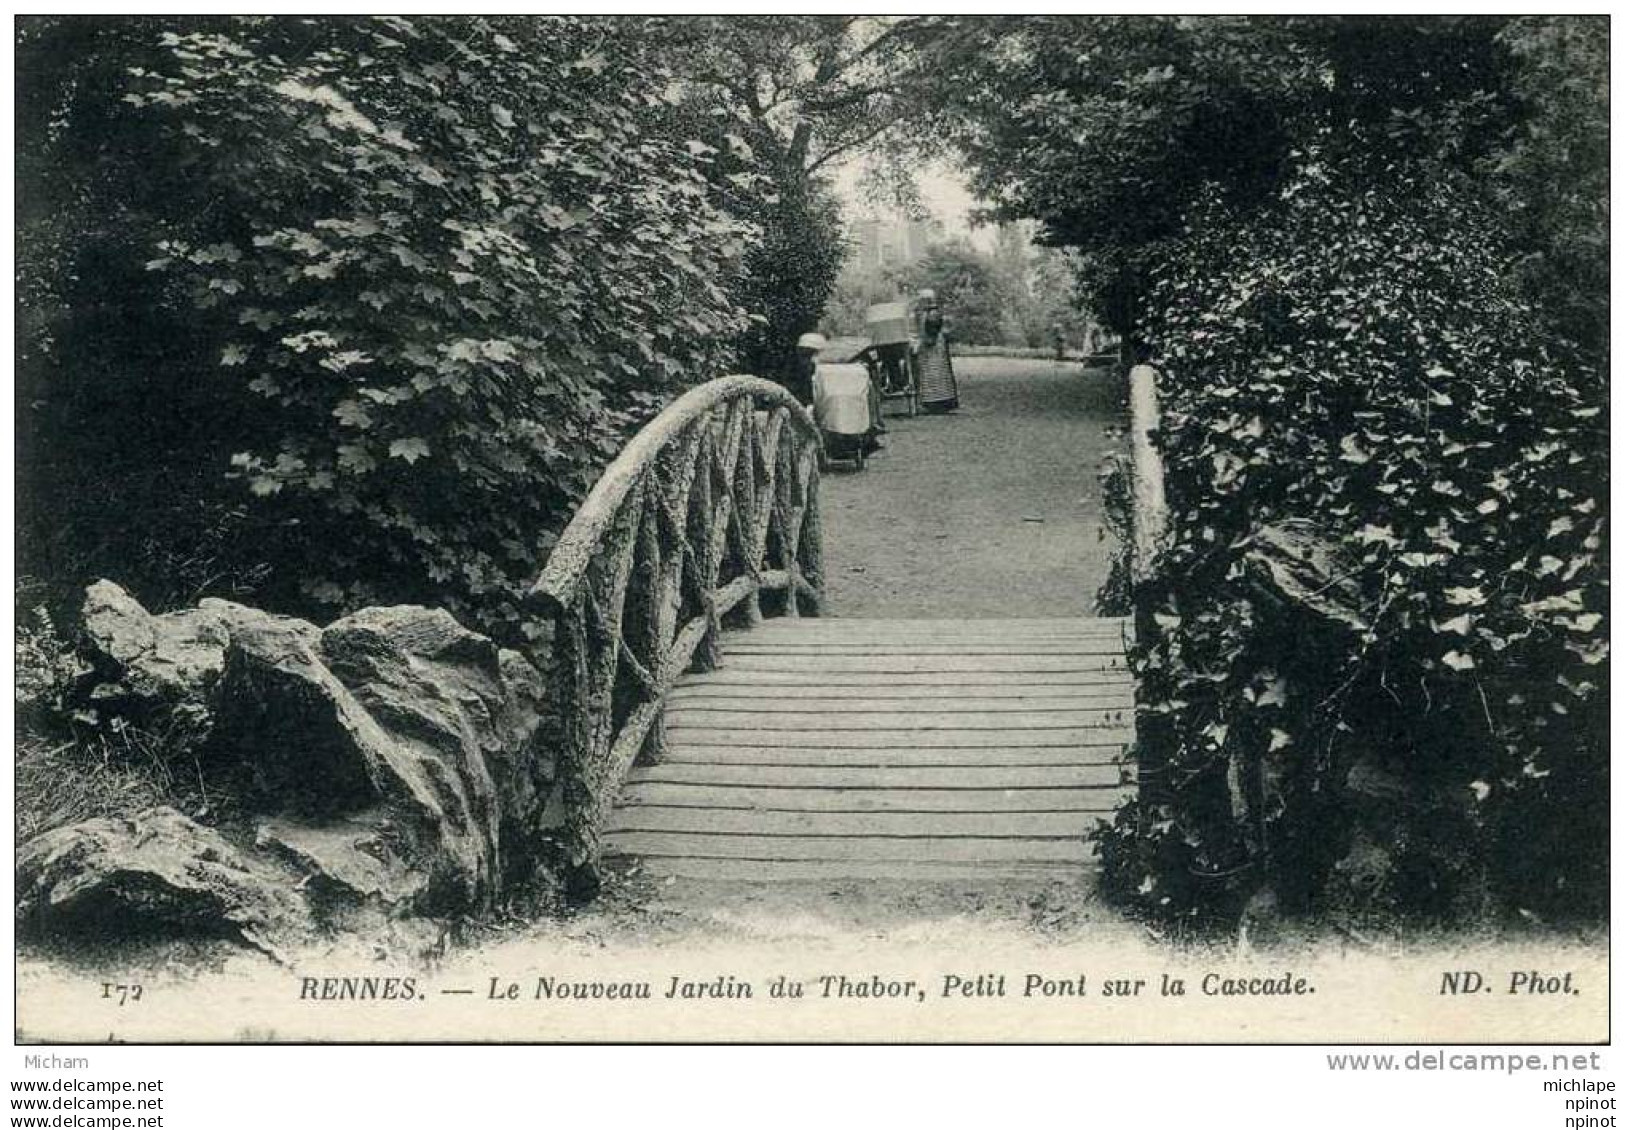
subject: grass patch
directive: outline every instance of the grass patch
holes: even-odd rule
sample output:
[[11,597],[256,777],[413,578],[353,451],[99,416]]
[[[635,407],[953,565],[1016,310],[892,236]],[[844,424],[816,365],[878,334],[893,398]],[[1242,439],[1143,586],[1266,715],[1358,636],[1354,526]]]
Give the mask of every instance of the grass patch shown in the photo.
[[225,795],[205,781],[195,756],[166,757],[161,742],[152,735],[127,726],[116,734],[67,737],[23,729],[18,731],[15,777],[16,843],[21,844],[50,829],[98,817],[127,816],[156,805],[170,805],[195,818],[214,822],[224,807]]

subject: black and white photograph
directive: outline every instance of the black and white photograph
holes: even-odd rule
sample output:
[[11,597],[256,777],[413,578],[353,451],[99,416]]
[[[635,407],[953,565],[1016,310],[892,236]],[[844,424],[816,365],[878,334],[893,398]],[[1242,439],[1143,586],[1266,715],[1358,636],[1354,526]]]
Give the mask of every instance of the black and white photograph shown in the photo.
[[[21,15],[14,18],[14,1032],[16,1044],[582,1044],[1543,1045],[1548,1078],[1593,1082],[1609,1031],[1609,16],[1560,14]],[[1528,1078],[1520,1084],[1554,1127],[1596,1109]]]

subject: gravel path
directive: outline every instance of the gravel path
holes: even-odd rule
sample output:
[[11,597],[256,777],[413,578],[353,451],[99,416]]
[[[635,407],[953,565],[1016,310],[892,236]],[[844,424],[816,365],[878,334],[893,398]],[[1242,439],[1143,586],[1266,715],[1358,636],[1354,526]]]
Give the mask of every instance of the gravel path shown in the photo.
[[1104,525],[1096,470],[1101,457],[1115,446],[1123,411],[1108,368],[1042,360],[983,357],[955,359],[962,407],[952,414],[899,417],[889,405],[886,445],[860,473],[834,463],[821,480],[828,616],[880,618],[1077,616],[1091,614],[1094,595],[1106,578],[1114,541]]

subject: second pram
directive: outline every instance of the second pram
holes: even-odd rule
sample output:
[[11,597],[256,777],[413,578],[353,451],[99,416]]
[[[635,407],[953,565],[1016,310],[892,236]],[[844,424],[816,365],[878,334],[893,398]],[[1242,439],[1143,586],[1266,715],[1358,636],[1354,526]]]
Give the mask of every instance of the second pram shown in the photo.
[[901,301],[872,305],[865,314],[865,326],[870,344],[858,355],[870,372],[882,401],[904,400],[907,415],[914,416],[919,409],[917,379],[912,353],[911,322],[907,305]]

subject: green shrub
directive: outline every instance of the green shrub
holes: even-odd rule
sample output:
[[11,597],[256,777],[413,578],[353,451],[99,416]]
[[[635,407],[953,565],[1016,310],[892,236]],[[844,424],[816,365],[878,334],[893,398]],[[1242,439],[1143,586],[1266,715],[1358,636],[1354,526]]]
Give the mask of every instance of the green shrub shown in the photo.
[[[1339,155],[1349,149],[1304,151],[1276,206],[1241,219],[1212,201],[1181,238],[1166,245],[1148,297],[1147,338],[1163,376],[1170,541],[1140,599],[1160,630],[1138,656],[1150,712],[1161,720],[1160,793],[1120,822],[1109,857],[1124,866],[1111,882],[1153,910],[1191,917],[1233,914],[1250,892],[1269,887],[1287,904],[1456,919],[1492,906],[1543,915],[1596,914],[1606,905],[1607,757],[1607,443],[1599,380],[1548,337],[1516,287],[1495,215],[1475,189],[1432,168]],[[1364,625],[1346,632],[1275,606],[1248,570],[1262,528],[1306,529],[1341,555],[1347,574],[1333,580]]]
[[797,354],[795,344],[801,335],[816,330],[832,293],[844,254],[839,208],[827,187],[818,179],[783,176],[776,182],[765,178],[753,183],[756,200],[740,202],[739,212],[760,226],[763,238],[747,257],[746,269],[734,291],[736,301],[753,315],[752,323],[739,337],[736,344],[741,370],[776,380],[791,374]]
[[22,475],[24,550],[39,572],[69,582],[111,573],[161,605],[180,561],[195,561],[197,588],[255,586],[263,604],[319,616],[374,601],[439,603],[483,629],[513,637],[519,597],[570,511],[630,430],[675,390],[718,374],[745,319],[729,291],[755,233],[726,212],[706,170],[707,148],[673,126],[670,76],[631,20],[437,18],[428,19],[31,20],[20,32],[24,321]]

